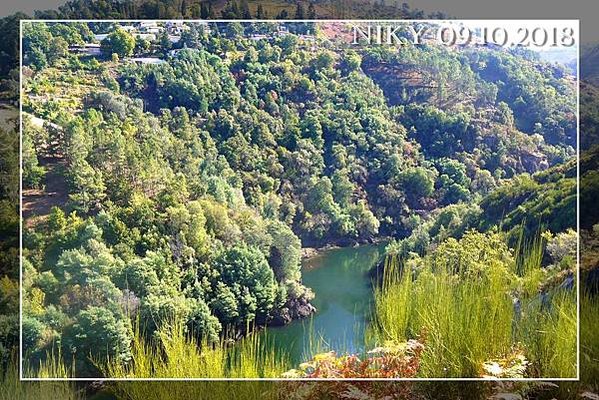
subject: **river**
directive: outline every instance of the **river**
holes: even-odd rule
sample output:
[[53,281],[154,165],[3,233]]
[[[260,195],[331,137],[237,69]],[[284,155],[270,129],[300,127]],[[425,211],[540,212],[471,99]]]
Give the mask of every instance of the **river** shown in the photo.
[[326,250],[303,262],[302,269],[303,284],[313,290],[315,297],[312,303],[318,310],[314,315],[306,319],[294,321],[282,327],[271,327],[264,331],[268,341],[272,341],[276,349],[286,352],[294,365],[298,364],[310,358],[313,351],[335,350],[339,353],[361,351],[364,347],[364,329],[369,319],[373,295],[371,280],[369,272],[383,254],[384,244]]

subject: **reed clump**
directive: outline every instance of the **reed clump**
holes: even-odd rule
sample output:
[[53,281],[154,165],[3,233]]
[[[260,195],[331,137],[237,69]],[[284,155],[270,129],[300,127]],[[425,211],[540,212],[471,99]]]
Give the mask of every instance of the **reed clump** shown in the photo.
[[[413,255],[403,258],[393,255],[387,255],[382,285],[375,289],[374,318],[369,334],[378,342],[389,340],[400,342],[418,338],[423,331],[426,335],[426,345],[421,357],[419,377],[476,377],[489,375],[489,365],[496,365],[497,377],[537,376],[542,377],[576,377],[576,290],[555,288],[543,289],[543,284],[562,271],[542,267],[543,240],[535,239],[514,249],[509,248],[505,236],[500,232],[483,233],[469,231],[460,240],[448,239],[424,257]],[[508,360],[504,367],[494,360]]]

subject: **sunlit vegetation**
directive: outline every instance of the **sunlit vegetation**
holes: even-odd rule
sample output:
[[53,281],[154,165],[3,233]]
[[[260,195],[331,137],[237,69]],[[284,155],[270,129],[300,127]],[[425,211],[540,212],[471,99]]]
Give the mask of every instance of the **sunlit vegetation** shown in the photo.
[[114,396],[119,399],[139,400],[154,399],[190,398],[212,400],[227,400],[232,398],[244,400],[259,399],[273,400],[282,398],[290,393],[283,390],[279,382],[237,381],[189,381],[166,381],[123,381],[110,383],[104,393],[108,396]]
[[[520,376],[572,376],[572,290],[559,290],[574,269],[570,253],[575,217],[575,85],[567,72],[521,52],[492,49],[448,49],[435,46],[406,46],[397,51],[385,48],[350,49],[314,23],[191,24],[174,44],[164,30],[152,40],[141,39],[114,23],[25,23],[23,179],[25,195],[23,340],[30,366],[44,365],[53,350],[72,362],[78,376],[151,377],[277,377],[292,370],[301,377]],[[303,367],[289,364],[280,349],[273,349],[248,328],[283,323],[311,314],[313,292],[302,284],[301,247],[368,243],[383,237],[397,238],[388,248],[388,267],[382,287],[376,289],[375,354],[345,354],[342,350],[306,361]],[[69,48],[94,40],[93,33],[107,34],[96,56],[84,56]],[[222,13],[248,13],[247,3],[227,3]],[[144,388],[131,385],[131,399],[142,395]],[[1,290],[11,292],[10,281]]]
[[219,343],[212,343],[207,341],[199,342],[185,330],[185,324],[175,320],[161,328],[156,334],[154,339],[148,340],[138,330],[133,338],[131,362],[124,365],[118,358],[99,362],[99,367],[106,376],[117,378],[220,378],[224,377],[237,378],[268,378],[279,377],[289,366],[284,352],[276,351],[263,336],[252,334],[241,340],[235,347],[231,346],[232,342],[225,339]]
[[[581,299],[581,382],[539,383],[512,384],[428,382],[416,384],[396,382],[294,382],[285,384],[264,382],[119,382],[104,388],[98,397],[138,399],[196,398],[201,399],[260,398],[313,399],[346,397],[351,398],[468,398],[487,399],[495,393],[498,397],[575,399],[594,396],[599,388],[597,367],[599,359],[596,323],[598,316],[596,267],[599,259],[598,228],[593,233],[592,226],[597,223],[596,191],[599,186],[596,157],[583,157],[582,172],[581,224],[589,231],[580,232],[583,239],[583,284],[588,284]],[[80,399],[85,397],[83,391],[68,383],[60,382],[29,383],[19,382],[17,364],[13,356],[18,338],[18,157],[18,131],[3,128],[0,137],[0,271],[2,278],[0,286],[0,352],[2,364],[7,365],[0,381],[0,397],[10,399]],[[36,11],[36,18],[174,18],[178,17],[211,18],[223,16],[221,7],[243,16],[246,7],[243,3],[185,0],[157,1],[153,0],[108,2],[74,0],[56,10]],[[40,107],[33,103],[35,115],[55,121],[60,108],[67,107],[73,114],[81,108],[83,98],[93,87],[87,84],[102,85],[118,92],[119,86],[111,75],[103,72],[98,78],[94,72],[98,65],[109,64],[70,60],[73,71],[61,69],[61,61],[53,54],[44,54],[46,61],[57,62],[58,68],[48,67],[31,78],[40,93],[53,93],[47,106]],[[0,99],[16,102],[18,90],[19,20],[28,17],[21,13],[0,20],[0,52],[4,55],[0,61]],[[406,17],[425,18],[424,13],[409,9],[406,4],[373,1],[367,5],[363,1],[332,1],[319,1],[316,5],[317,17]],[[581,87],[581,146],[586,150],[597,142],[597,89],[589,84]],[[287,1],[248,2],[253,17],[295,17],[299,7]],[[596,47],[582,54],[581,76],[597,82]],[[44,187],[43,178],[44,167],[36,168],[41,163],[33,162],[26,169],[34,179],[27,185]],[[509,152],[503,152],[503,143],[509,142],[512,136],[523,137],[511,129],[509,134],[497,140],[504,161],[519,145],[514,140]],[[465,215],[467,204],[450,205],[441,212],[454,224],[453,215]],[[495,188],[496,183],[485,172],[480,180],[485,191]],[[455,232],[439,221],[438,226],[444,241]],[[408,231],[421,225],[421,220],[406,220]],[[467,227],[477,226],[459,222],[458,238],[462,236]],[[64,49],[62,42],[54,40],[53,45],[60,55]],[[486,140],[493,142],[500,131],[496,128]],[[511,118],[509,112],[499,116],[500,120],[508,122]],[[81,92],[67,101],[61,97],[70,93]],[[304,2],[304,10],[310,18],[310,2]],[[465,180],[454,193],[462,194]],[[54,86],[70,89],[51,92]],[[94,29],[107,29],[97,22]],[[424,180],[425,193],[431,182]],[[428,246],[422,248],[422,254],[429,251]],[[449,94],[462,92],[448,90]],[[442,150],[442,144],[433,148]],[[419,132],[409,132],[415,137]],[[416,176],[423,176],[422,169]],[[448,125],[437,125],[444,129]]]
[[590,290],[586,290],[581,294],[580,313],[579,317],[580,329],[581,361],[581,382],[587,382],[593,385],[596,390],[599,390],[599,353],[596,344],[599,339],[599,335],[593,324],[599,317],[599,301],[595,293],[591,293]]
[[343,379],[360,378],[414,378],[418,372],[420,363],[420,356],[423,350],[424,346],[415,339],[404,343],[397,344],[393,342],[387,342],[384,346],[380,346],[368,351],[366,355],[359,355],[352,354],[338,355],[333,351],[314,355],[312,359],[299,365],[299,369],[292,369],[281,376],[288,378],[339,378]]
[[[16,354],[10,361],[0,372],[0,397],[4,399],[27,400],[33,399],[48,400],[64,399],[65,400],[82,400],[86,398],[84,392],[78,389],[75,383],[67,381],[51,382],[32,382],[24,383],[20,381],[19,370],[19,365]],[[73,371],[66,367],[63,359],[56,354],[51,354],[48,360],[35,367],[35,376],[42,378],[58,378],[65,379],[73,376]],[[33,375],[33,370],[28,367],[25,372]]]
[[[576,377],[576,293],[573,275],[576,236],[569,238],[560,235],[556,237],[545,235],[553,264],[544,268],[541,264],[544,242],[540,240],[514,251],[508,247],[504,235],[497,233],[485,234],[469,231],[458,241],[452,238],[445,240],[433,251],[423,257],[413,254],[405,258],[390,254],[386,261],[382,287],[375,291],[375,319],[373,334],[378,340],[404,341],[418,337],[425,344],[420,367],[420,376],[437,377],[481,376],[510,377],[535,376]],[[563,276],[570,276],[570,284],[558,283]]]
[[[411,252],[423,255],[430,249],[449,238],[459,238],[469,229],[484,231],[500,226],[502,230],[506,231],[509,244],[516,245],[523,235],[528,238],[533,237],[545,228],[553,232],[561,232],[576,228],[576,163],[571,161],[532,175],[522,174],[510,180],[502,180],[498,186],[485,195],[469,203],[452,204],[439,208],[433,212],[405,238],[392,241],[387,248],[388,252],[404,256]],[[583,185],[581,201],[590,202],[593,195],[593,185]],[[589,163],[596,163],[596,156],[587,155],[582,159]],[[591,175],[584,174],[582,180],[592,179]]]

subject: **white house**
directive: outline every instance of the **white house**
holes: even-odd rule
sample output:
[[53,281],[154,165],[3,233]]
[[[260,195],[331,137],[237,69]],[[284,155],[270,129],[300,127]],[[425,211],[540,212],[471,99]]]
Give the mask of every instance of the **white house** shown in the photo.
[[268,35],[262,34],[253,34],[249,36],[249,39],[254,41],[267,40],[271,39],[272,38]]
[[135,58],[130,58],[126,59],[127,62],[131,62],[137,64],[161,64],[166,62],[165,60],[154,57],[133,57]]
[[94,43],[87,43],[82,45],[75,45],[69,46],[69,52],[92,56],[101,56],[101,48],[100,44]]
[[150,27],[145,30],[145,32],[153,34],[160,34],[164,29],[161,27]]
[[155,21],[142,21],[138,23],[138,29],[143,32],[147,32],[150,29],[154,29],[159,27],[157,22]]

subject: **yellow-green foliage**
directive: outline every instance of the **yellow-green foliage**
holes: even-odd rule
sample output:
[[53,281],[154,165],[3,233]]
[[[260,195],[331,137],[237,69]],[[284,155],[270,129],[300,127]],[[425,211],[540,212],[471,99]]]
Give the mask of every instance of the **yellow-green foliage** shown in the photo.
[[51,350],[47,351],[45,357],[36,364],[30,364],[27,359],[24,360],[23,369],[23,376],[27,378],[58,379],[68,378],[77,376],[76,375],[74,364],[67,361],[63,357],[60,349],[51,348]]
[[[284,355],[276,354],[262,335],[252,334],[231,347],[226,347],[225,342],[215,345],[200,343],[188,335],[181,324],[173,323],[162,329],[157,340],[146,340],[137,331],[133,345],[133,365],[125,366],[116,362],[110,362],[104,370],[106,376],[116,378],[230,378],[266,378],[279,376],[290,367],[285,361]],[[110,383],[109,390],[118,398],[137,400],[182,398],[189,399],[234,399],[277,398],[276,387],[270,382],[216,382],[212,381],[180,382],[173,381],[147,382],[115,381]]]
[[597,295],[593,296],[586,291],[582,291],[580,301],[580,335],[581,381],[585,383],[593,386],[595,390],[599,389],[599,330],[597,326],[599,319],[599,298]]
[[267,335],[251,334],[242,340],[228,352],[230,366],[226,372],[228,377],[237,378],[273,378],[280,377],[284,371],[288,370],[289,364],[284,349],[275,349],[269,341]]
[[[9,364],[6,371],[0,371],[0,399],[23,400],[79,400],[84,398],[83,393],[77,389],[73,382],[65,381],[48,381],[22,382],[19,380],[18,361],[15,357]],[[66,367],[60,355],[49,355],[48,361],[41,363],[39,367],[35,372],[31,371],[26,367],[24,376],[34,376],[42,378],[68,378],[73,376],[70,370]]]
[[576,346],[577,332],[576,297],[574,293],[560,293],[553,298],[550,312],[540,312],[532,309],[523,323],[532,327],[523,332],[521,339],[527,351],[528,357],[532,362],[530,374],[543,377],[576,377]]
[[[449,239],[424,258],[415,256],[405,262],[392,255],[387,258],[383,285],[375,291],[375,322],[371,333],[376,341],[391,340],[399,342],[418,337],[425,343],[419,375],[427,377],[467,377],[485,375],[483,366],[486,361],[507,358],[522,346],[524,354],[533,368],[526,371],[528,375],[553,377],[560,376],[575,376],[576,344],[576,310],[574,292],[554,296],[551,311],[542,312],[537,288],[544,279],[544,273],[539,273],[542,252],[540,239],[527,246],[522,246],[526,253],[518,256],[507,246],[504,236],[499,233],[484,234],[472,231],[465,234],[461,240]],[[518,317],[514,303],[516,298],[521,302],[522,314]]]
[[164,326],[157,334],[157,338],[147,339],[137,329],[132,346],[132,362],[124,364],[116,360],[110,360],[105,366],[99,365],[105,376],[116,378],[220,378],[226,377],[235,378],[266,378],[279,376],[289,368],[284,353],[276,352],[262,335],[251,334],[234,345],[229,346],[229,342],[224,340],[217,344],[198,341],[186,331],[182,323],[176,322]]
[[239,400],[260,399],[269,400],[282,398],[277,393],[277,382],[237,381],[152,381],[120,381],[110,383],[110,390],[118,399],[137,400],[162,400],[179,399],[210,400],[225,400],[234,399]]
[[599,324],[596,322],[599,321],[599,298],[597,295],[593,296],[589,293],[585,291],[580,295],[580,364],[581,380],[586,383],[593,385],[596,391],[599,387]]

